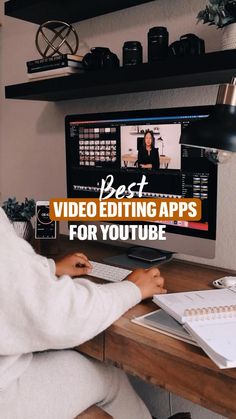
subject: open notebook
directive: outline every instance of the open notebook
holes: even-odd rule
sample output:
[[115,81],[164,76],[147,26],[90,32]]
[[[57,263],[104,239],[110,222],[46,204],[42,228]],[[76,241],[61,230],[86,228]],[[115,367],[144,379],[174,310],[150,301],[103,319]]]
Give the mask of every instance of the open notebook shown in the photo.
[[155,295],[153,299],[155,303],[180,322],[202,348],[215,363],[220,368],[229,368],[236,367],[236,288],[214,290],[197,291],[160,295]]

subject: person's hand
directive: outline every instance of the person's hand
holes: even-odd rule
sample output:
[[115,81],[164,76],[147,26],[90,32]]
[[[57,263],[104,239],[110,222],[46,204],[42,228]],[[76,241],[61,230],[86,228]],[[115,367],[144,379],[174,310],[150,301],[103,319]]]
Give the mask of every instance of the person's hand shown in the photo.
[[138,286],[141,292],[142,298],[143,299],[145,299],[151,297],[155,294],[159,294],[166,293],[167,291],[164,287],[164,278],[161,277],[159,269],[155,267],[151,267],[153,268],[145,269],[139,269],[135,270],[129,275],[128,275],[126,279],[132,282],[137,286]]
[[84,275],[88,274],[91,272],[92,266],[89,261],[87,257],[82,253],[74,253],[74,254],[63,257],[60,261],[56,261],[56,276],[60,276],[64,274],[68,275],[72,277]]

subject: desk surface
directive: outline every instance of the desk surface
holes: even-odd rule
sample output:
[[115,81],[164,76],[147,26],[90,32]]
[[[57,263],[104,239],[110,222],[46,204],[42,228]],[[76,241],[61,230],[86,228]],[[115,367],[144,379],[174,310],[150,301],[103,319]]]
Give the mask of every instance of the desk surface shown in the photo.
[[[131,318],[156,309],[155,305],[150,301],[146,301],[130,310],[103,333],[80,347],[81,351],[101,360],[112,363],[128,372],[207,408],[229,418],[236,418],[236,369],[220,370],[204,353],[201,349],[181,341],[129,322]],[[159,267],[165,279],[166,286],[169,292],[197,290],[211,288],[212,281],[229,273],[224,270],[173,260]],[[93,243],[86,243],[72,242],[68,245],[68,240],[60,243],[65,252],[77,250],[83,250],[91,259],[100,260],[105,257],[121,253],[119,248]]]
[[[131,154],[126,154],[122,155],[122,160],[126,161],[127,162],[135,162],[137,160],[138,156],[137,154],[135,155],[134,155],[130,153]],[[159,155],[161,156],[159,156],[160,162],[160,164],[165,164],[170,163],[171,159],[170,157],[166,156]]]

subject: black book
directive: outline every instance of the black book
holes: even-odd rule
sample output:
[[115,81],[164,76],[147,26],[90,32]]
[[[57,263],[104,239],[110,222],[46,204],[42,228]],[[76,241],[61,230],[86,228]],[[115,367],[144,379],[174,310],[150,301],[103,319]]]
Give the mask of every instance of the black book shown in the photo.
[[65,59],[60,61],[55,61],[36,64],[32,67],[27,66],[27,70],[28,74],[29,74],[42,71],[46,71],[59,68],[69,67],[78,69],[83,70],[84,68],[82,62],[78,62],[70,60]]
[[39,59],[26,62],[27,68],[29,70],[31,70],[37,67],[42,66],[46,66],[46,65],[59,63],[67,61],[67,63],[69,62],[73,62],[82,64],[83,56],[70,54],[64,54],[62,55],[58,55],[51,57],[47,57]]

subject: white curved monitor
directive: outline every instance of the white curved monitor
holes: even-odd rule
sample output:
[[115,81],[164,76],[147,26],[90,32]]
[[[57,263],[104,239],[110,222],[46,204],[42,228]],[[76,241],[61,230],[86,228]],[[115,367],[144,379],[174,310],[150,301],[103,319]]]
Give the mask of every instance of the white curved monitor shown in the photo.
[[[137,245],[213,259],[215,251],[216,227],[217,182],[217,166],[208,160],[203,149],[181,146],[179,142],[181,133],[191,122],[207,117],[211,111],[212,107],[200,107],[177,108],[79,115],[70,115],[66,117],[66,148],[67,170],[67,189],[69,198],[90,198],[99,197],[101,182],[107,175],[112,174],[114,178],[114,187],[124,184],[128,185],[132,182],[139,182],[145,173],[149,185],[143,189],[143,197],[165,197],[200,198],[202,202],[202,219],[198,222],[169,222],[166,227],[166,241],[138,241],[128,240],[121,245],[130,246]],[[144,150],[145,144],[144,138],[147,131],[151,133],[152,141],[152,155],[147,157]]]

